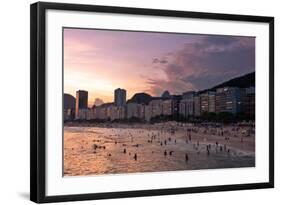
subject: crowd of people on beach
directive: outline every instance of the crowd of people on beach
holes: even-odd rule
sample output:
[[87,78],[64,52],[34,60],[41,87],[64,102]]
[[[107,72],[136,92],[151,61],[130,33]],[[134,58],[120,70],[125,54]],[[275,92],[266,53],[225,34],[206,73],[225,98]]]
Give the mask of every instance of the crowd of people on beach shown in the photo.
[[64,173],[67,175],[81,175],[111,173],[125,173],[134,172],[179,170],[240,167],[255,166],[255,126],[250,124],[240,125],[236,124],[226,125],[193,124],[169,122],[170,123],[146,124],[148,125],[138,124],[127,125],[121,124],[116,124],[104,127],[67,127],[64,131]]
[[[137,130],[138,134],[147,134],[142,137],[147,138],[146,144],[144,144],[145,141],[141,144],[138,143],[134,144],[135,139],[135,135],[134,131],[130,130],[127,134],[130,139],[131,145],[128,144],[117,140],[114,141],[115,146],[116,145],[121,143],[123,148],[119,151],[125,154],[132,155],[133,160],[137,161],[140,156],[138,152],[138,147],[142,146],[146,146],[150,144],[159,145],[163,149],[159,149],[163,151],[163,157],[172,156],[176,151],[177,153],[176,147],[168,147],[168,145],[177,144],[178,135],[176,133],[184,130],[185,134],[181,137],[180,141],[184,139],[186,144],[193,144],[193,152],[197,153],[197,155],[202,154],[206,154],[208,157],[212,152],[217,153],[226,153],[230,156],[231,148],[226,144],[233,138],[237,138],[239,134],[241,139],[240,142],[243,143],[245,137],[251,137],[254,133],[254,128],[252,127],[242,128],[238,126],[234,126],[231,130],[227,129],[214,127],[204,126],[195,126],[186,128],[182,128],[177,126],[172,126],[168,127],[162,127],[157,130],[153,130],[152,128],[148,128],[149,133],[146,133],[142,130]],[[207,143],[205,138],[201,138],[197,136],[201,134],[206,135],[210,137],[214,136],[218,136],[221,138],[220,142],[216,141],[213,143]],[[96,153],[96,149],[106,149],[106,146],[96,145],[98,144],[92,144],[93,153]],[[190,156],[188,152],[185,152],[182,157],[187,163],[190,159]],[[114,153],[109,152],[107,155],[108,157],[112,157]],[[154,154],[154,151],[151,147],[151,154]],[[245,133],[241,132],[241,129],[245,130]],[[117,139],[120,134],[116,134]],[[169,136],[164,138],[163,136]],[[133,150],[130,146],[134,148]],[[132,150],[131,152],[127,150]]]

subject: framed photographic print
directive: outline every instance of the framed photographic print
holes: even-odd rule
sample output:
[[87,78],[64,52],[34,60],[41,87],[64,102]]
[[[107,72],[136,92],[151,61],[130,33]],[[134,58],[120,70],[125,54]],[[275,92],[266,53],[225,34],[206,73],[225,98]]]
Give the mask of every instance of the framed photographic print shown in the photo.
[[135,8],[39,2],[31,5],[31,155],[30,199],[36,203],[51,202],[175,194],[265,188],[274,188],[274,17],[237,15]]

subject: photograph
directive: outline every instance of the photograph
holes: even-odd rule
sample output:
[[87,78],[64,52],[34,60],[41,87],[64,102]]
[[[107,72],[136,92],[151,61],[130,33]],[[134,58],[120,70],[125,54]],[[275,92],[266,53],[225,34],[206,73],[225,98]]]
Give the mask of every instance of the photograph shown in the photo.
[[37,203],[58,202],[169,195],[274,188],[274,16],[251,15],[251,12],[232,14],[221,11],[212,13],[204,11],[150,8],[64,3],[38,2],[30,5],[30,200]]
[[139,173],[202,170],[210,169],[249,168],[256,166],[255,143],[255,88],[256,36],[217,35],[211,34],[141,31],[67,27],[62,27],[62,52],[63,88],[62,92],[63,110],[62,116],[63,126],[62,135],[63,145],[63,176],[80,176]]

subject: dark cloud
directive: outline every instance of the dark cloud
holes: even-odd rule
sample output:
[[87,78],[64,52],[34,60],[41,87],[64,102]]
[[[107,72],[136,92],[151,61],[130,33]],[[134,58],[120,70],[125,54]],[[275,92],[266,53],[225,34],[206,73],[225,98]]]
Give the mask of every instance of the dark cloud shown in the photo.
[[206,36],[206,37],[196,42],[186,44],[180,49],[174,52],[169,53],[169,55],[165,57],[165,63],[160,64],[162,57],[154,58],[153,63],[157,63],[157,69],[161,69],[166,76],[166,80],[152,79],[148,79],[148,82],[151,88],[151,92],[156,95],[162,94],[163,90],[168,90],[172,93],[177,93],[189,90],[199,90],[208,88],[234,77],[236,77],[255,70],[255,38],[251,37],[212,36]]
[[161,60],[160,63],[163,64],[167,63],[168,61],[164,59],[165,60]]
[[218,45],[228,45],[233,43],[237,43],[235,42],[239,41],[239,39],[234,37],[224,36],[210,36],[207,40],[206,38],[206,43]]
[[159,58],[154,58],[152,61],[153,64],[158,64],[156,63],[164,64],[168,62],[165,58],[160,60]]
[[158,58],[154,58],[152,61],[152,63],[156,63],[154,64],[159,63],[159,59]]

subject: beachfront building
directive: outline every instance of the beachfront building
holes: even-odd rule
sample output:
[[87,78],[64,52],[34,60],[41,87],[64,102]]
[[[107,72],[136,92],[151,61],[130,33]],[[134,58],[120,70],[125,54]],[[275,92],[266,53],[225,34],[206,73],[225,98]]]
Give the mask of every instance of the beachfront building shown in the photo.
[[192,92],[187,92],[183,93],[182,98],[182,99],[179,104],[179,114],[184,117],[193,116],[194,114],[194,96],[195,92],[191,91]]
[[251,87],[247,88],[244,88],[241,92],[241,104],[242,104],[241,108],[241,112],[245,113],[247,117],[254,117],[255,115],[255,87]]
[[187,104],[185,99],[183,99],[180,101],[179,108],[179,114],[182,116],[187,117],[188,116],[187,113],[186,108],[187,110],[186,106],[187,108],[186,104]]
[[76,96],[75,111],[75,117],[76,119],[80,119],[79,116],[80,116],[79,112],[80,108],[82,110],[84,110],[80,112],[83,113],[85,109],[88,109],[88,92],[83,90],[79,90],[76,92]]
[[215,106],[216,92],[214,92],[210,91],[209,93],[208,91],[209,106],[208,112],[216,113],[215,112]]
[[124,89],[119,88],[115,90],[114,93],[114,105],[117,106],[125,106],[126,104],[126,90]]
[[145,105],[134,103],[127,103],[126,108],[127,111],[126,114],[127,119],[133,118],[144,119],[145,117]]
[[152,114],[151,110],[151,106],[147,105],[144,105],[144,117],[145,121],[149,122],[151,118],[151,112]]
[[151,113],[151,117],[153,117],[160,116],[162,113],[162,100],[160,99],[156,99],[149,102],[149,104]]
[[94,106],[93,109],[93,117],[92,119],[111,120],[116,120],[125,119],[126,115],[126,110],[125,106],[115,106],[114,103],[105,103],[99,106]]
[[206,91],[208,92],[205,92],[201,94],[200,95],[200,103],[201,115],[202,113],[211,112],[215,112],[215,92],[211,91]]
[[64,109],[64,121],[69,121],[74,119],[75,115],[74,109]]
[[65,121],[72,120],[75,118],[75,103],[76,99],[71,95],[69,94],[64,94],[64,102],[63,100],[64,106],[63,108],[64,112],[64,119]]
[[196,93],[194,96],[194,116],[198,116],[197,117],[201,115],[201,107],[200,100],[200,96]]
[[76,114],[76,119],[83,120],[87,120],[91,119],[91,109],[85,108],[87,109],[79,109],[77,113]]
[[94,110],[93,119],[97,119],[106,120],[111,119],[112,108],[114,104],[112,103],[105,103],[99,106],[96,106],[92,109]]
[[167,99],[169,100],[163,100],[162,103],[162,113],[160,114],[165,115],[170,115],[170,117],[173,113],[173,108],[174,104],[173,106],[174,103],[172,99]]
[[201,113],[204,113],[209,111],[209,97],[208,92],[207,92],[200,94],[200,107]]
[[112,120],[119,119],[117,120],[125,119],[126,113],[126,111],[125,106],[114,106],[114,110],[113,115],[111,118]]
[[94,119],[94,110],[92,109],[87,109],[86,116],[86,120],[89,120]]
[[138,117],[138,104],[136,103],[128,103],[126,106],[126,110],[127,110],[126,114],[126,118],[129,119],[134,117]]
[[172,115],[174,119],[178,119],[179,118],[180,102],[182,99],[182,95],[172,95],[171,99],[172,101],[171,100],[172,106],[171,104],[172,108]]
[[217,113],[224,112],[228,112],[234,114],[238,114],[236,113],[240,112],[241,104],[240,89],[236,87],[222,87],[224,88],[219,88],[216,90],[215,109]]

